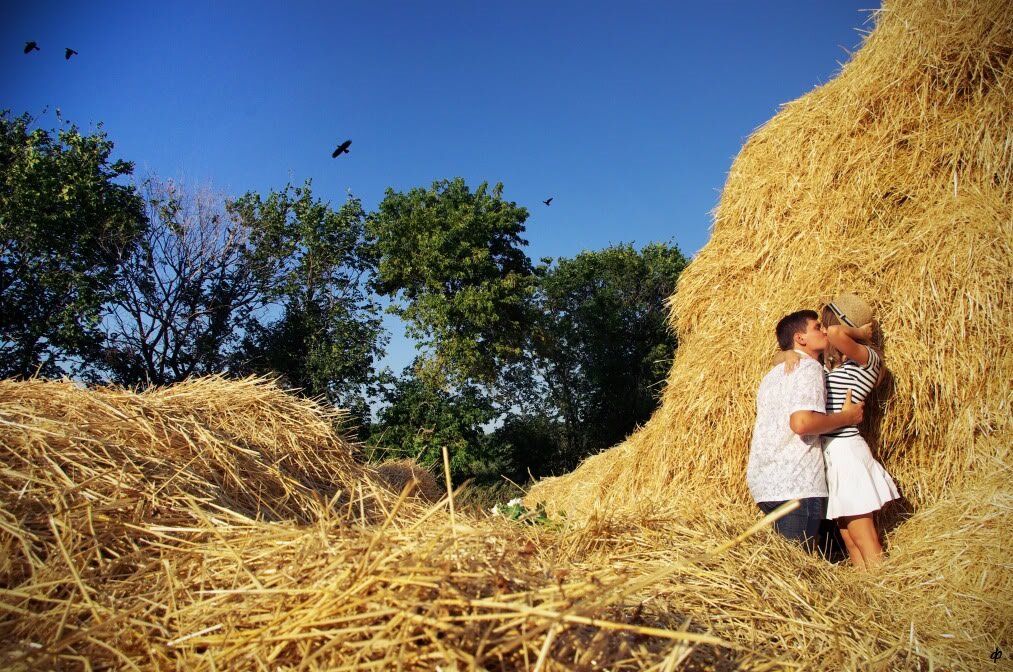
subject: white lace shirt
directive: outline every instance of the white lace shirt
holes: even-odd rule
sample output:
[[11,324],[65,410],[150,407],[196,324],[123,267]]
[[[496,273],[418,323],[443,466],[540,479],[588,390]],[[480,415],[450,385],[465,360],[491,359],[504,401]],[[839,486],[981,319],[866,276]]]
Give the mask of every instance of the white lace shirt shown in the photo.
[[747,469],[747,484],[755,502],[774,502],[807,497],[826,497],[828,493],[820,437],[816,435],[802,436],[796,434],[790,429],[789,420],[792,413],[799,411],[825,412],[826,400],[823,369],[819,362],[800,352],[801,360],[797,369],[790,374],[785,374],[783,364],[777,365],[762,379],[757,396],[757,417],[753,432]]

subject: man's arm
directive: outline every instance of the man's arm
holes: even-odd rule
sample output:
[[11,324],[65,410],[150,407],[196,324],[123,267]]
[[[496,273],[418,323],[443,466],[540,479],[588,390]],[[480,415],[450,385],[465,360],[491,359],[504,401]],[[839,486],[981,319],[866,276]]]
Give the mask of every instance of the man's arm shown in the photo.
[[820,435],[844,427],[860,423],[864,415],[864,402],[852,403],[851,398],[851,390],[849,389],[846,394],[842,410],[828,415],[814,411],[804,410],[792,413],[789,420],[790,430],[799,435]]

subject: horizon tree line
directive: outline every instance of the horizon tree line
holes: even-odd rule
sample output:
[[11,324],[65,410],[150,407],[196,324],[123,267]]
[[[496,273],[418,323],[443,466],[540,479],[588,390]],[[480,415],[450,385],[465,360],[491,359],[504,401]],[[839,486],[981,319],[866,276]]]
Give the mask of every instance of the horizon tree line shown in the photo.
[[[508,476],[518,481],[568,470],[583,458],[621,440],[657,408],[662,383],[677,344],[667,327],[666,303],[687,260],[674,244],[652,243],[637,251],[630,243],[534,263],[523,250],[527,209],[503,198],[503,184],[469,186],[459,177],[400,192],[388,188],[374,213],[353,196],[336,208],[314,195],[311,182],[232,198],[203,187],[151,176],[132,183],[133,163],[112,159],[113,144],[100,127],[89,135],[61,119],[58,130],[36,128],[30,116],[1,112],[0,125],[0,378],[72,376],[89,383],[110,382],[139,389],[211,374],[276,376],[305,395],[347,408],[369,458],[414,457],[429,467],[439,463],[441,446],[451,448],[453,478]],[[419,347],[419,357],[399,374],[378,367],[390,338],[382,326],[384,307],[401,319]]]

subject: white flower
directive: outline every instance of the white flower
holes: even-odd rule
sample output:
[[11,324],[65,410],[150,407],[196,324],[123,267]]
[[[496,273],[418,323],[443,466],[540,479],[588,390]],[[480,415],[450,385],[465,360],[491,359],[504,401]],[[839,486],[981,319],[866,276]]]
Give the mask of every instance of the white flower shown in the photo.
[[508,506],[514,506],[521,505],[522,503],[522,498],[514,498],[508,502]]
[[499,515],[499,508],[498,504],[497,504],[492,507],[491,512],[494,515]]

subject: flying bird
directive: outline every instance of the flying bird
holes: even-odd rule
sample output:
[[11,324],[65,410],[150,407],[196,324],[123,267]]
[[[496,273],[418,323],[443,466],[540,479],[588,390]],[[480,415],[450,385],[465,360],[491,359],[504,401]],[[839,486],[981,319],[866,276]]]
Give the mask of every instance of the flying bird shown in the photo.
[[78,54],[78,52],[71,48],[67,47],[66,49],[65,47],[65,59],[68,60],[73,56]]
[[543,202],[546,206],[550,206],[552,201],[554,197],[550,197],[549,199],[543,200]]
[[28,54],[33,50],[37,51],[40,50],[36,42],[34,41],[26,42],[24,49],[24,54]]
[[336,158],[340,155],[344,153],[348,153],[351,144],[351,140],[346,140],[337,147],[332,154],[332,158]]

